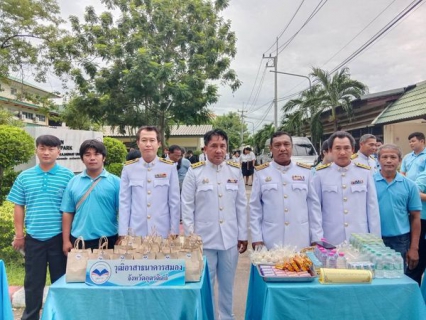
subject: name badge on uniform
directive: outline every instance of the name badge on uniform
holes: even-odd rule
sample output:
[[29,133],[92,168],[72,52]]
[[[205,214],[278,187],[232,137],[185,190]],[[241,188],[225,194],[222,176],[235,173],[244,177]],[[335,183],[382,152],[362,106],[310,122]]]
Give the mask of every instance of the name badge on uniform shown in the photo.
[[203,184],[205,184],[209,183],[209,179],[208,178],[204,178],[202,181]]
[[269,176],[268,176],[265,178],[265,182],[269,182],[273,179]]
[[155,178],[167,178],[167,174],[165,173],[158,173],[160,174],[155,174]]
[[293,175],[292,178],[293,181],[305,181],[305,177],[300,175]]
[[363,180],[353,180],[355,181],[351,181],[351,183],[352,185],[363,184]]
[[236,179],[229,179],[228,178],[227,183],[234,183],[234,184],[238,183],[238,180]]

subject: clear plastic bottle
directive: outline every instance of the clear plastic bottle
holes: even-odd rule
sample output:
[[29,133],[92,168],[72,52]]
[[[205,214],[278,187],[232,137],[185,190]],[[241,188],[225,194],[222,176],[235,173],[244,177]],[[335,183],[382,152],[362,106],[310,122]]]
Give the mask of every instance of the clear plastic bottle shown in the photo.
[[383,258],[381,253],[377,253],[375,257],[375,278],[384,278],[383,262]]
[[345,255],[343,252],[339,252],[336,262],[336,268],[341,269],[346,269],[347,267],[347,263]]
[[328,251],[325,249],[324,248],[321,252],[321,258],[320,260],[323,267],[327,267],[327,265]]
[[335,253],[331,252],[329,252],[328,255],[326,266],[328,268],[336,268],[336,257]]
[[383,261],[384,278],[394,278],[394,260],[392,256],[392,253],[389,253],[384,256]]
[[396,252],[393,257],[394,259],[394,273],[396,278],[401,278],[404,274],[404,261],[400,253]]

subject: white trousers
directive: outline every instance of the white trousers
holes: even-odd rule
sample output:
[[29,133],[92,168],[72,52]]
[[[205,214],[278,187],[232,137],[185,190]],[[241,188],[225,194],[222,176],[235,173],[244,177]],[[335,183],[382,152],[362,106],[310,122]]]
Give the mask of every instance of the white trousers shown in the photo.
[[[238,261],[238,254],[237,245],[227,250],[220,250],[204,249],[203,252],[207,259],[212,289],[214,298],[214,287],[216,275],[218,282],[218,309],[219,319],[224,320],[234,320],[233,307],[233,292],[235,275]],[[216,314],[217,319],[217,311]]]

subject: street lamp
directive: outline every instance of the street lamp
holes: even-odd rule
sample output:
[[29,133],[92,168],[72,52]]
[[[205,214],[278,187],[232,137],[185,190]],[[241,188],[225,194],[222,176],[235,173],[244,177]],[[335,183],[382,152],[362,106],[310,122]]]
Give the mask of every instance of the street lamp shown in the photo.
[[302,77],[308,79],[309,83],[309,85],[310,91],[312,87],[310,78],[307,76],[298,74],[283,72],[271,70],[270,72],[276,73],[279,74],[284,74],[298,77]]

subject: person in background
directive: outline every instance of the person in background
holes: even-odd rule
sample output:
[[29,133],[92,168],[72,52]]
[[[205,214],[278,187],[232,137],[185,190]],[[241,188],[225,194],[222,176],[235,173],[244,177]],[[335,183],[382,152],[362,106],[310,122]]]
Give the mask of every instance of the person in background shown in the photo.
[[329,145],[328,140],[326,140],[322,143],[321,148],[321,159],[320,163],[316,166],[311,168],[311,169],[314,175],[315,174],[316,168],[321,166],[326,165],[333,162],[333,159],[331,149],[329,149]]
[[247,228],[246,195],[243,178],[239,164],[231,161],[224,161],[224,157],[227,150],[228,140],[227,134],[219,128],[205,133],[204,139],[207,161],[192,164],[184,180],[182,191],[182,215],[185,234],[195,233],[202,236],[204,251],[208,264],[212,290],[217,277],[219,291],[218,296],[218,310],[220,319],[234,319],[233,308],[233,292],[235,275],[238,261],[238,254],[247,251]]
[[201,154],[199,156],[199,161],[206,161],[206,158],[204,148],[201,148]]
[[377,150],[376,145],[376,137],[371,134],[366,134],[361,136],[359,141],[360,147],[357,153],[352,155],[351,159],[357,162],[369,166],[371,169],[372,174],[377,171],[376,162],[375,158],[373,156]]
[[233,162],[241,164],[241,160],[240,151],[236,151],[233,153],[232,160]]
[[[38,320],[43,298],[43,292],[46,281],[47,266],[49,269],[51,284],[65,274],[66,266],[66,257],[63,253],[62,228],[60,207],[63,194],[68,183],[74,175],[70,170],[57,164],[56,161],[60,154],[61,140],[53,135],[41,135],[36,140],[36,154],[39,164],[20,173],[13,184],[7,199],[15,204],[14,211],[15,236],[12,245],[15,250],[25,250],[25,278],[24,282],[25,300],[25,309],[21,319],[28,320]],[[24,235],[24,224],[26,231]]]
[[187,153],[187,158],[190,162],[192,164],[198,162],[198,160],[197,156],[194,155],[192,150],[188,150]]
[[376,167],[378,172],[380,169],[380,164],[378,158],[377,151],[379,147],[383,145],[383,140],[379,138],[376,137],[376,153],[375,153],[372,155],[374,158],[376,162]]
[[180,198],[178,174],[173,162],[157,156],[160,140],[160,134],[157,128],[152,126],[142,126],[138,131],[136,135],[137,143],[143,157],[126,163],[123,169],[121,177],[119,201],[119,241],[127,235],[130,227],[136,236],[146,236],[150,234],[155,233],[165,238],[170,234],[179,235],[180,209]]
[[242,173],[245,180],[245,184],[247,185],[251,185],[250,177],[252,176],[254,172],[255,158],[254,153],[252,153],[250,148],[247,147],[243,149],[243,153],[241,156],[241,161]]
[[250,212],[250,224],[253,250],[257,246],[265,246],[269,249],[279,246],[295,246],[300,250],[311,245],[310,227],[320,223],[320,205],[318,199],[313,189],[311,166],[291,161],[293,146],[292,138],[287,132],[278,131],[273,134],[270,140],[270,149],[273,155],[272,161],[255,167],[254,181],[249,204]]
[[190,161],[182,156],[183,154],[182,148],[177,145],[173,145],[169,147],[169,154],[170,160],[174,162],[176,165],[178,173],[179,185],[181,191],[183,181],[188,170],[191,164]]
[[393,249],[401,254],[404,260],[404,265],[407,265],[409,270],[413,269],[417,266],[419,258],[418,247],[421,226],[420,221],[420,213],[422,206],[419,193],[416,184],[399,173],[397,171],[402,159],[402,153],[399,147],[393,144],[385,144],[378,149],[378,158],[382,169],[374,174],[374,178],[376,187],[379,206],[382,238],[385,245]]
[[169,148],[165,147],[164,148],[164,149],[162,157],[163,158],[167,160],[170,160],[169,155]]
[[321,209],[319,213],[322,219],[321,228],[313,230],[313,241],[316,242],[322,238],[331,243],[337,245],[345,241],[349,241],[349,238],[352,233],[373,233],[381,237],[380,224],[380,217],[374,180],[369,167],[363,164],[351,161],[351,157],[354,150],[355,142],[354,138],[349,133],[342,131],[337,131],[330,136],[329,140],[329,148],[332,152],[333,162],[328,164],[317,167],[313,182],[316,194],[319,198],[321,205]]
[[118,225],[117,221],[118,215],[120,178],[106,171],[104,167],[104,163],[107,155],[107,151],[105,145],[100,141],[93,139],[84,141],[80,147],[80,157],[86,168],[83,172],[74,177],[68,184],[65,190],[61,205],[63,234],[63,251],[66,256],[72,248],[77,237],[82,236],[85,242],[86,249],[97,249],[99,245],[99,239],[103,236],[108,237],[108,248],[113,249],[117,239]]
[[131,148],[129,152],[126,156],[126,161],[130,161],[141,157],[141,155],[140,151],[135,149]]
[[[409,179],[416,182],[419,177],[426,171],[426,159],[425,136],[422,132],[413,132],[408,137],[410,147],[413,151],[404,156],[401,166],[400,173]],[[416,268],[407,271],[407,275],[412,278],[420,284],[421,284],[423,274],[425,270],[426,266],[426,212],[422,209],[421,216],[421,232],[419,242],[419,262]],[[421,178],[417,183],[421,192],[422,183]]]

